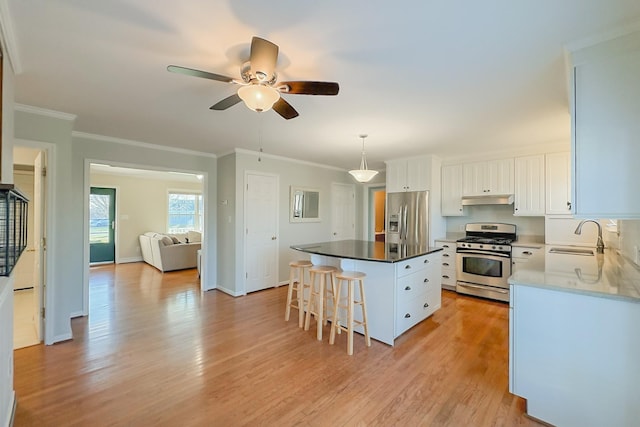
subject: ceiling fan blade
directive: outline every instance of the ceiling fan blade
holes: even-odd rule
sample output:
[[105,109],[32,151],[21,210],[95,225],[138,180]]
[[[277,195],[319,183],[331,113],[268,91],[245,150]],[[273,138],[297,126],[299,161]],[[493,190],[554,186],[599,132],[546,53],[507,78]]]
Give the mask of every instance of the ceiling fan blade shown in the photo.
[[182,74],[214,80],[229,83],[233,82],[233,79],[230,77],[203,71],[192,69],[174,65],[169,65],[167,68],[168,71],[176,73]]
[[339,84],[334,82],[301,81],[290,81],[288,82],[281,82],[278,86],[282,92],[292,94],[319,95],[337,95],[339,91]]
[[225,110],[235,105],[240,102],[241,102],[241,98],[236,93],[220,101],[214,105],[209,108],[212,110]]
[[281,97],[272,107],[274,111],[275,111],[284,118],[288,120],[296,117],[300,114],[286,101]]
[[252,74],[256,76],[261,81],[269,81],[274,74],[279,50],[278,46],[267,40],[257,37],[252,37],[250,60]]

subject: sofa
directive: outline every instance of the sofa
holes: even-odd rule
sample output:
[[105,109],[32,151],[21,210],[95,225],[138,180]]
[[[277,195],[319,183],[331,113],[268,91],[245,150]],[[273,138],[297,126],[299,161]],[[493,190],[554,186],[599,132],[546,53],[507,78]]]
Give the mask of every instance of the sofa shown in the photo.
[[166,234],[151,232],[147,232],[139,236],[142,257],[145,262],[153,266],[163,272],[193,268],[197,268],[197,253],[201,248],[201,234],[198,232],[191,231],[183,234]]

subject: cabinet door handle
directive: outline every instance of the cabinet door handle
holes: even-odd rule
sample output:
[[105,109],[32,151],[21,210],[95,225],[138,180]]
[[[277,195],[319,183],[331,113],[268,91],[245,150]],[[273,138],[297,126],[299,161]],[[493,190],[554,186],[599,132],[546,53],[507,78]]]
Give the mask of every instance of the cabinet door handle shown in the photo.
[[411,265],[407,265],[403,268],[407,269],[411,269],[412,268]]
[[572,206],[571,201],[570,203],[568,200],[567,205],[568,210],[571,210]]
[[443,266],[448,267],[449,265],[449,263],[446,263],[446,262],[442,264]]
[[410,291],[411,289],[411,287],[410,286],[406,286],[405,289],[406,291]]
[[423,283],[428,283],[429,281],[428,277],[427,279],[426,277],[423,281]]
[[451,278],[447,275],[443,275],[442,277],[446,279],[447,279]]
[[430,263],[429,262],[428,258],[427,260],[426,258],[423,263],[426,264]]
[[406,313],[404,317],[405,318],[409,318],[412,316],[408,313]]
[[441,247],[445,248],[449,248],[449,245],[444,245]]
[[424,308],[428,308],[429,306],[428,302],[427,304],[426,302],[423,306]]
[[533,253],[529,251],[525,251],[521,253],[524,255],[528,255],[527,256],[533,255]]
[[449,257],[450,255],[445,253],[444,255],[443,253],[443,257]]

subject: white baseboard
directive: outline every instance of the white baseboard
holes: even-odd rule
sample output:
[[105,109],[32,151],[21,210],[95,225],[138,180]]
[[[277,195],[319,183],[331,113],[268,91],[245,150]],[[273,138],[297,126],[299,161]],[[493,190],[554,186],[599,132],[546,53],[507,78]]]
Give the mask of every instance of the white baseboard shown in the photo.
[[243,293],[236,293],[236,292],[224,287],[219,287],[215,288],[225,293],[234,297],[236,297],[244,295]]
[[68,333],[57,335],[53,337],[53,344],[60,342],[71,340],[73,338],[72,333],[73,332],[68,332]]
[[143,258],[140,256],[136,257],[132,257],[120,258],[115,262],[118,264],[128,263],[141,262],[143,261]]

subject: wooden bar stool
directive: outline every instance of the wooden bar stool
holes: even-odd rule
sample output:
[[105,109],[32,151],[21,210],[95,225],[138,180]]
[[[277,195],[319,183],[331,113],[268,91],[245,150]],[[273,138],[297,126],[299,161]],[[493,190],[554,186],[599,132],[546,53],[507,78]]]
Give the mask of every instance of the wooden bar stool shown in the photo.
[[[285,321],[289,321],[291,308],[294,308],[298,310],[298,327],[303,328],[304,312],[305,308],[304,304],[305,300],[304,295],[304,290],[309,287],[309,282],[305,282],[305,270],[310,268],[313,265],[311,261],[307,260],[298,260],[289,262],[290,269],[289,282],[287,297],[285,316]],[[293,292],[296,291],[296,298],[293,300]]]
[[[329,292],[331,292],[332,307],[336,308],[334,302],[336,293],[335,286],[335,274],[339,271],[336,267],[325,265],[314,265],[310,270],[310,292],[305,321],[304,329],[309,331],[311,313],[313,314],[317,323],[317,339],[322,341],[322,327],[328,323],[327,306],[329,299]],[[315,276],[319,276],[317,281]],[[328,279],[329,285],[326,284]]]
[[[353,355],[353,340],[354,326],[359,325],[363,326],[366,345],[370,348],[371,342],[368,331],[368,327],[365,296],[363,281],[366,276],[365,273],[354,271],[342,271],[335,275],[337,282],[335,296],[335,304],[332,321],[329,343],[333,345],[335,341],[335,336],[336,330],[339,334],[344,329],[347,333],[347,351],[348,355]],[[362,312],[362,321],[358,321],[354,320],[354,305],[360,305]],[[347,324],[344,326],[340,324],[338,313],[340,309],[346,310],[347,318]],[[355,282],[358,282],[359,287],[360,301],[355,300]],[[342,297],[342,284],[344,281],[347,285],[347,293],[346,297]]]

